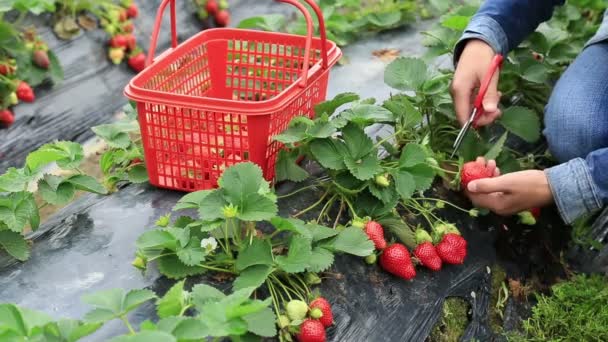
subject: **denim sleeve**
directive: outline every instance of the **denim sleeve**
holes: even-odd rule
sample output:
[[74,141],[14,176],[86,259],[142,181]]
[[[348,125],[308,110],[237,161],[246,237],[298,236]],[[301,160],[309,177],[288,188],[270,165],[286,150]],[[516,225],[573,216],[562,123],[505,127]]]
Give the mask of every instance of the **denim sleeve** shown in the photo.
[[495,52],[505,55],[511,50],[517,46],[543,22],[551,18],[555,7],[564,3],[564,0],[486,0],[471,20],[464,33],[455,48],[454,57],[454,61],[457,61],[464,47],[465,41],[474,38],[483,40],[491,46]]
[[577,158],[549,169],[545,171],[556,203],[563,220],[569,224],[573,223],[576,219],[585,215],[593,213],[608,204],[608,161],[608,147],[591,152],[585,159]]

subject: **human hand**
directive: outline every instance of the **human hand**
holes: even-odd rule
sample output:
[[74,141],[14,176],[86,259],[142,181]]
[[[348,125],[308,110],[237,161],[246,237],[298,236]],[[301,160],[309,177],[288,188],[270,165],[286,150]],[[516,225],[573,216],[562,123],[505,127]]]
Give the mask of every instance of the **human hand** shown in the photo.
[[496,177],[476,180],[469,183],[465,193],[471,200],[475,206],[488,209],[500,215],[506,216],[515,214],[536,207],[542,207],[553,203],[553,196],[546,176],[543,171],[535,170],[530,170],[501,175],[494,160],[487,161],[481,157],[475,161],[484,164],[493,171]]
[[[490,66],[495,55],[494,51],[488,44],[481,40],[474,39],[467,42],[465,47],[461,55],[455,72],[451,87],[451,92],[458,121],[463,125],[468,121],[472,110],[473,103],[477,94],[474,91],[479,88],[482,81]],[[483,102],[484,113],[479,113],[479,117],[476,123],[479,126],[485,126],[495,121],[501,114],[498,105],[501,95],[498,91],[499,72],[496,72],[491,81]]]

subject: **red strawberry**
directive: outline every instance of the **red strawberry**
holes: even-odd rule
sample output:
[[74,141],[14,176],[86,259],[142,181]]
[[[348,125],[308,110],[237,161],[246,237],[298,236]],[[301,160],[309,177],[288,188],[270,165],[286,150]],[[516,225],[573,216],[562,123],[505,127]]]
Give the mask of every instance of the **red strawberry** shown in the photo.
[[306,319],[300,326],[300,331],[297,336],[298,342],[326,342],[326,336],[325,329],[323,325],[320,321],[311,319]]
[[132,33],[134,30],[134,25],[130,22],[128,22],[123,25],[122,30],[126,33]]
[[485,165],[475,162],[469,162],[464,164],[461,172],[461,185],[463,189],[466,189],[469,183],[474,180],[493,177],[493,175],[489,169]]
[[6,109],[0,111],[0,126],[8,128],[9,127],[14,123],[15,119],[13,114],[10,110]]
[[124,35],[118,34],[111,38],[111,39],[109,43],[112,48],[120,48],[125,49],[128,47],[128,43],[129,43],[126,36]]
[[369,221],[365,227],[365,231],[370,240],[372,241],[377,249],[381,250],[385,248],[387,244],[385,240],[383,227],[378,223],[374,221]]
[[33,90],[26,81],[21,81],[18,86],[16,92],[18,99],[24,102],[33,102],[35,99],[35,95]]
[[437,253],[435,246],[430,242],[425,242],[418,245],[415,250],[414,254],[420,261],[424,266],[434,271],[439,271],[442,267],[442,260]]
[[230,13],[226,10],[221,10],[216,14],[215,21],[218,27],[225,27],[229,25],[230,23]]
[[8,64],[0,64],[0,74],[5,75],[13,74],[15,71],[15,67]]
[[139,12],[137,5],[134,3],[132,3],[127,9],[126,11],[128,19],[129,18],[135,18],[138,16]]
[[33,53],[32,59],[34,63],[34,64],[43,69],[48,69],[50,65],[50,62],[49,57],[47,51],[41,50],[35,50]]
[[414,278],[416,276],[416,272],[410,258],[410,255],[407,249],[404,245],[396,243],[384,249],[383,253],[380,256],[380,264],[384,270],[394,275],[407,280]]
[[449,233],[444,235],[440,243],[436,247],[437,252],[441,259],[445,262],[449,264],[463,264],[467,254],[467,243],[465,239],[461,236],[453,233]]
[[533,216],[537,219],[539,219],[541,214],[541,209],[537,207],[534,207],[529,210]]
[[120,11],[118,20],[121,22],[123,22],[127,21],[129,17],[128,14],[127,10],[123,10],[121,11]]
[[137,54],[130,57],[129,57],[128,61],[128,65],[135,71],[139,73],[145,69],[146,58],[145,53],[141,52]]
[[125,34],[124,37],[126,41],[126,47],[131,51],[135,50],[137,45],[136,41],[136,37],[132,34]]
[[309,306],[311,310],[316,308],[320,309],[323,314],[319,321],[327,328],[334,324],[333,315],[330,303],[323,297],[319,297],[311,302]]
[[214,0],[208,0],[206,4],[206,10],[209,15],[214,16],[216,15],[219,9],[218,3]]

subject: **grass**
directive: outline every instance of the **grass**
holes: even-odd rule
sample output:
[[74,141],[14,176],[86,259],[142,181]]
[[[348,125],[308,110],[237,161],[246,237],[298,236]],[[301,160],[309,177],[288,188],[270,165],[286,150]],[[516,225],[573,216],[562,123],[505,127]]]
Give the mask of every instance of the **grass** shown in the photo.
[[525,341],[530,342],[585,341],[608,341],[608,278],[598,275],[589,276],[579,275],[568,281],[554,285],[551,289],[551,293],[546,295],[537,295],[538,304],[533,308],[531,318],[523,322],[523,334],[507,336],[509,341],[518,342]]
[[444,303],[442,316],[429,337],[429,341],[436,342],[455,342],[459,341],[469,323],[469,316],[470,304],[466,301],[460,298],[454,297],[449,297]]
[[505,305],[509,295],[509,292],[506,286],[506,273],[504,269],[498,265],[494,265],[491,269],[492,279],[492,289],[490,307],[489,314],[490,312],[490,323],[492,330],[496,333],[502,332],[503,326],[503,320]]

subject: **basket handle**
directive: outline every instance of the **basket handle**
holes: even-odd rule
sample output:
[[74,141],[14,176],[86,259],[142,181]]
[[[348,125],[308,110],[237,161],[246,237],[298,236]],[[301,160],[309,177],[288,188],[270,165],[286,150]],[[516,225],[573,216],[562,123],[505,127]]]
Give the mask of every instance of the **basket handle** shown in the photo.
[[[163,17],[166,7],[170,2],[172,48],[178,47],[176,20],[176,0],[163,0],[158,9],[151,38],[150,46],[146,62],[146,67],[153,63]],[[288,3],[296,7],[301,11],[305,18],[307,23],[307,34],[305,46],[305,51],[302,75],[300,83],[300,87],[304,87],[307,85],[308,77],[310,54],[312,44],[313,28],[313,24],[311,16],[306,7],[297,0],[275,0],[281,2]],[[314,11],[318,19],[319,25],[319,29],[322,42],[321,51],[322,49],[322,65],[323,69],[328,69],[327,42],[327,38],[324,18],[321,10],[314,0],[304,0]]]

